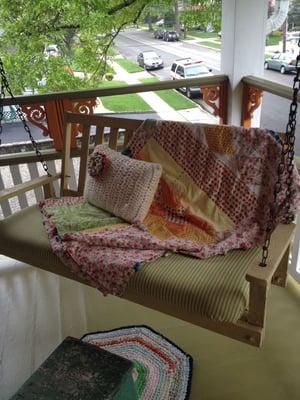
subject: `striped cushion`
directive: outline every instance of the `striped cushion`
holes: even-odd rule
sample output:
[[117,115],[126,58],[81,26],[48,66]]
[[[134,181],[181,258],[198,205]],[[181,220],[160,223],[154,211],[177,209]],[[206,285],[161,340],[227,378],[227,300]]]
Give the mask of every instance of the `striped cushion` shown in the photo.
[[238,250],[229,252],[226,256],[217,256],[203,260],[178,254],[174,254],[146,264],[138,274],[130,281],[124,297],[155,309],[159,303],[164,303],[164,311],[172,313],[176,308],[180,313],[184,312],[199,314],[207,318],[221,321],[236,322],[246,309],[248,303],[249,285],[245,278],[247,268],[260,254],[260,249],[256,248],[248,251]]
[[[184,313],[196,313],[215,320],[235,322],[246,309],[248,294],[248,284],[245,279],[245,272],[249,265],[257,256],[260,250],[255,249],[248,251],[233,251],[222,257],[215,257],[203,260],[176,254],[171,255],[150,263],[146,263],[130,282],[125,293],[125,298],[147,306],[161,309],[167,312],[177,309]],[[69,270],[51,251],[47,236],[42,223],[42,217],[38,206],[33,206],[0,221],[0,253],[64,276],[74,280],[74,276]]]

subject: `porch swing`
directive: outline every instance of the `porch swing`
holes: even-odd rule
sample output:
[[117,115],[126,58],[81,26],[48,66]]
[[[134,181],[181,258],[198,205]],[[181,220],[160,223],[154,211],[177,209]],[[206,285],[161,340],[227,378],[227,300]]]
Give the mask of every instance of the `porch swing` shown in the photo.
[[[274,208],[270,208],[270,215],[266,228],[266,237],[261,260],[259,248],[229,251],[225,256],[216,256],[206,259],[198,259],[180,254],[173,254],[145,264],[141,270],[131,279],[122,298],[170,315],[245,343],[258,347],[262,345],[265,330],[266,300],[271,283],[284,287],[286,283],[289,256],[295,228],[289,208],[291,195],[290,191],[293,168],[296,117],[300,75],[300,52],[296,62],[296,74],[293,87],[293,96],[280,163],[278,167],[278,180],[274,189],[274,203],[281,189],[280,179],[285,167],[285,157],[287,156],[288,171],[286,205],[287,224],[280,224],[275,228]],[[95,145],[103,143],[105,129],[110,129],[108,145],[113,149],[125,148],[136,130],[144,121],[98,115],[89,115],[65,113],[64,136],[64,143],[61,174],[50,175],[48,168],[31,134],[20,107],[17,107],[17,113],[30,137],[38,159],[42,164],[46,175],[4,190],[0,191],[0,202],[4,201],[38,187],[43,187],[45,199],[54,195],[53,182],[60,179],[60,196],[79,196],[83,194],[87,169],[87,162],[90,151],[90,135],[91,127],[96,127]],[[52,251],[44,228],[41,214],[38,206],[30,206],[0,221],[0,253],[42,269],[85,284],[86,282],[72,273]],[[83,127],[82,132],[78,185],[76,189],[70,190],[68,182],[72,152],[70,148],[72,127],[79,124]],[[0,58],[1,90],[1,101],[5,91],[14,99],[7,80],[1,59]],[[2,130],[1,121],[3,115],[3,109],[0,101],[0,134]],[[123,143],[120,147],[120,131],[122,131]]]

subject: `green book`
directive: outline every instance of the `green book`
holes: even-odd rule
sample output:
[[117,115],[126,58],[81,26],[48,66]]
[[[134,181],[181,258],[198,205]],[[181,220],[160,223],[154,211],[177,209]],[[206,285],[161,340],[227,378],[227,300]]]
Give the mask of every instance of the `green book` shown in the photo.
[[91,344],[82,342],[78,339],[67,337],[53,352],[23,385],[10,400],[94,400],[102,399],[113,400],[137,400],[138,398],[132,376],[133,365],[130,361]]

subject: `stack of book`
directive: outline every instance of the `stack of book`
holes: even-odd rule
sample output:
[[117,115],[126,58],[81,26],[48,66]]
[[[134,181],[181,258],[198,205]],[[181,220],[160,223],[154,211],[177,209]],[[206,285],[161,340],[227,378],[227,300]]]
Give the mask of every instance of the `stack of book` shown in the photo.
[[54,351],[23,385],[10,400],[98,400],[104,399],[115,400],[137,400],[138,398],[132,376],[133,364],[127,360],[91,344],[85,343],[77,339],[68,336]]

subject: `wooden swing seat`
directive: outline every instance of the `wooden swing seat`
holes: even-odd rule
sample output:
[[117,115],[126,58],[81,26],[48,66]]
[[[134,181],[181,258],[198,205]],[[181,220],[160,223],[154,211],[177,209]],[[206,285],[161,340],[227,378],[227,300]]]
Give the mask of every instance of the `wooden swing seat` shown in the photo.
[[[264,335],[267,291],[272,283],[285,287],[290,246],[294,234],[295,224],[289,225],[279,225],[273,233],[269,254],[268,267],[259,267],[262,249],[256,248],[247,251],[239,250],[232,251],[225,255],[202,260],[178,254],[174,254],[145,264],[141,270],[130,281],[123,298],[153,309],[157,310],[233,338],[255,346],[261,346]],[[65,142],[61,180],[61,195],[81,195],[84,187],[87,157],[90,150],[90,126],[96,126],[95,143],[102,143],[104,138],[104,128],[110,128],[108,145],[113,148],[126,145],[134,129],[140,125],[141,121],[110,117],[81,115],[68,113],[65,116]],[[38,206],[34,205],[18,212],[0,221],[0,253],[18,260],[65,277],[84,283],[69,270],[52,251],[42,223],[42,217]],[[68,183],[72,124],[83,123],[83,129],[78,186],[77,190],[69,190]],[[61,175],[50,177],[43,177],[25,184],[0,192],[0,202],[38,186],[44,186],[46,197],[52,193],[52,182]]]

